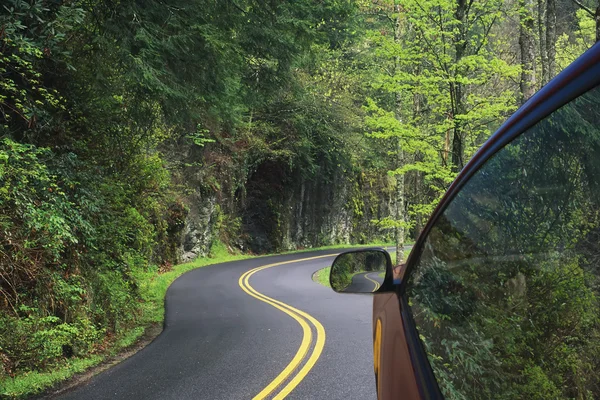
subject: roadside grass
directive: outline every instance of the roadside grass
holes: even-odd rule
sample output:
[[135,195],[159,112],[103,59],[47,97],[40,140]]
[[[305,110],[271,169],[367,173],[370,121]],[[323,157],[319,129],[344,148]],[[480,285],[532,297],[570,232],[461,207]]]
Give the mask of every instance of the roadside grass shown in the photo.
[[331,266],[320,269],[313,274],[313,279],[314,281],[319,283],[324,286],[329,287],[330,287],[329,278],[331,267]]
[[245,259],[255,257],[247,254],[230,254],[225,245],[218,243],[212,246],[210,256],[199,258],[191,262],[177,265],[173,267],[170,271],[160,274],[152,271],[143,274],[139,277],[142,300],[142,309],[143,317],[141,325],[147,325],[153,323],[158,323],[162,324],[164,320],[164,299],[169,286],[176,279],[185,273],[194,269],[214,264]]
[[54,385],[59,382],[66,380],[73,376],[99,364],[105,358],[99,355],[95,355],[87,358],[71,360],[54,371],[41,373],[33,371],[17,377],[13,379],[7,379],[4,381],[0,381],[0,398],[24,398],[37,393]]
[[[214,264],[266,256],[271,254],[263,255],[231,254],[223,243],[217,242],[212,246],[209,257],[198,258],[192,262],[177,265],[165,273],[158,273],[155,268],[137,274],[141,298],[141,311],[134,327],[124,330],[121,334],[114,338],[112,344],[102,352],[85,358],[77,358],[66,360],[62,363],[57,365],[52,371],[44,372],[33,371],[24,373],[13,378],[8,378],[0,381],[0,398],[22,399],[48,390],[54,386],[90,369],[134,346],[148,332],[153,328],[161,327],[164,320],[164,299],[169,286],[176,279],[185,273],[194,269]],[[343,249],[372,246],[388,246],[388,244],[377,243],[364,245],[335,245],[291,251],[277,254],[291,254],[334,249]],[[324,286],[329,286],[329,270],[323,274]]]
[[[328,266],[317,271],[313,273],[312,280],[326,287],[331,287],[329,281],[329,277],[331,269],[331,266]],[[406,260],[412,249],[406,249],[404,252],[404,260]],[[385,272],[380,272],[379,277],[383,279],[385,276]],[[392,254],[392,259],[393,261],[396,255]],[[353,246],[356,247],[365,247],[363,246]],[[412,245],[412,242],[407,244]],[[390,246],[389,244],[384,246]]]

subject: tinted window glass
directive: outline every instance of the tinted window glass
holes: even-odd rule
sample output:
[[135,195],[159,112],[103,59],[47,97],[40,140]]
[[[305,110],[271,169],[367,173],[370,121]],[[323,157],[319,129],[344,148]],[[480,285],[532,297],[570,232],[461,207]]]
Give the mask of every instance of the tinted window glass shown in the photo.
[[429,235],[421,259],[408,280],[407,293],[419,334],[443,394],[450,399],[477,398],[543,399],[558,398],[600,398],[600,90],[595,89],[557,111],[512,142],[488,161],[466,185],[445,211]]

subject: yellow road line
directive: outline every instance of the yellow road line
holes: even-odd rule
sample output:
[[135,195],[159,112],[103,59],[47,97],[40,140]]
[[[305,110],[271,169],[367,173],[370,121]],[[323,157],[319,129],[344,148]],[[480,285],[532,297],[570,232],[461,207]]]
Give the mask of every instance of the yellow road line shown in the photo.
[[380,286],[380,283],[377,281],[368,277],[368,273],[364,275],[366,279],[367,279],[375,284],[375,287],[373,291],[374,292],[378,290]]
[[301,325],[303,332],[303,338],[299,348],[292,360],[280,374],[267,386],[257,395],[252,399],[256,400],[265,398],[273,391],[292,373],[308,352],[312,339],[312,334],[311,329],[304,319],[300,318],[295,314],[280,306],[260,296],[255,294],[244,286],[242,282],[243,275],[240,279],[240,287],[248,294],[278,309],[292,317]]
[[249,280],[252,275],[262,270],[273,267],[298,262],[336,256],[337,254],[319,256],[265,265],[253,269],[243,274],[238,281],[239,286],[249,295],[274,307],[287,314],[298,322],[301,326],[303,330],[303,339],[297,352],[293,358],[283,371],[257,395],[252,400],[262,400],[268,396],[278,388],[286,379],[290,377],[305,357],[310,347],[312,340],[312,332],[306,320],[310,321],[315,327],[317,334],[316,343],[312,353],[306,363],[295,376],[274,398],[278,400],[285,398],[304,378],[309,372],[317,361],[324,347],[326,335],[323,327],[315,318],[308,314],[289,305],[269,297],[257,291],[249,284]]
[[306,318],[315,326],[317,333],[316,343],[312,353],[307,362],[291,381],[282,389],[278,395],[274,397],[274,400],[280,400],[285,398],[304,378],[308,374],[319,358],[325,345],[326,335],[324,328],[317,320],[308,314],[298,310],[300,314]]

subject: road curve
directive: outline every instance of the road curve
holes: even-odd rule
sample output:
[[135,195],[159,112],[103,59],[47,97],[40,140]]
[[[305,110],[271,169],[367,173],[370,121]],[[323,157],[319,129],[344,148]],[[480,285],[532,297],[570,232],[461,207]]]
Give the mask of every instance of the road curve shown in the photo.
[[373,292],[377,290],[383,282],[383,278],[379,277],[377,272],[362,272],[354,275],[350,284],[344,291],[350,293],[364,293]]
[[[268,394],[268,398],[307,399],[375,399],[372,357],[372,337],[371,324],[372,300],[369,295],[335,294],[332,290],[312,281],[311,276],[315,271],[330,265],[337,251],[324,251],[265,257],[213,265],[190,271],[176,280],[167,291],[165,329],[155,341],[130,358],[90,380],[87,384],[59,397],[63,399],[211,399],[252,399],[271,385],[287,369],[290,373]],[[300,356],[300,363],[290,366]],[[323,332],[319,332],[317,324],[321,324]],[[299,319],[309,327],[303,326]]]

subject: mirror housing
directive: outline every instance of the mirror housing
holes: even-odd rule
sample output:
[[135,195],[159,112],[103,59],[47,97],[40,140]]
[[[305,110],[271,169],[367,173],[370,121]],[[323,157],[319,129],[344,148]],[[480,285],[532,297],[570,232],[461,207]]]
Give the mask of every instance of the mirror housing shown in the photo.
[[337,256],[333,261],[330,272],[330,285],[335,292],[342,293],[372,293],[389,291],[393,285],[392,278],[392,265],[391,258],[388,252],[383,249],[364,249],[345,252]]

